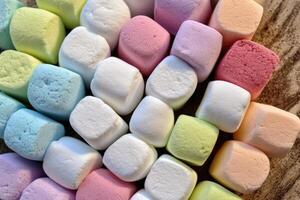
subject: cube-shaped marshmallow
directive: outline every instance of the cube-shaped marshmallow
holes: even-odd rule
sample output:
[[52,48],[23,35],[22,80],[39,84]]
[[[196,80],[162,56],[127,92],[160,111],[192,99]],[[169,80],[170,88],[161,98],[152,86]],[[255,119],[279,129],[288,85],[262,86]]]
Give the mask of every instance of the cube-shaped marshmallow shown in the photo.
[[152,200],[152,197],[143,189],[140,190],[133,195],[130,200]]
[[124,0],[130,9],[132,18],[133,17],[139,15],[153,16],[154,6],[154,4],[155,0],[142,0],[144,1],[136,0]]

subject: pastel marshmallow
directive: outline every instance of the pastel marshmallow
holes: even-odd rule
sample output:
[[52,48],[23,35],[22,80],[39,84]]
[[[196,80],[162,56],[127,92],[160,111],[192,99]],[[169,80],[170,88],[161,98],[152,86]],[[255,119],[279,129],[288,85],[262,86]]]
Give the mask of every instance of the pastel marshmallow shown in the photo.
[[197,175],[195,171],[191,168],[180,161],[171,156],[167,155],[162,155],[154,164],[149,173],[145,181],[145,188],[148,193],[154,198],[151,199],[175,200],[188,200],[197,182]]
[[85,27],[81,26],[72,30],[67,36],[64,40],[61,46],[59,53],[59,65],[70,70],[75,72],[81,75],[84,80],[87,87],[89,87],[92,79],[96,70],[96,64],[100,61],[110,56],[110,48],[106,40],[101,36],[91,32]]
[[47,10],[58,15],[62,20],[66,26],[67,28],[72,29],[80,25],[80,17],[81,11],[86,2],[86,0],[36,0],[37,6],[42,9]]
[[100,99],[92,96],[87,96],[79,102],[75,108],[72,112],[70,116],[70,123],[73,129],[89,144],[95,149],[99,150],[103,150],[105,149],[123,135],[127,133],[128,127],[125,121],[110,107],[106,104]]
[[79,140],[69,137],[64,137],[59,140],[51,143],[46,153],[43,164],[43,168],[48,177],[55,181],[57,183],[66,188],[74,190],[77,189],[82,182],[88,175],[92,171],[102,166],[102,157],[98,152]]
[[76,200],[105,200],[112,199],[125,200],[129,200],[131,196],[135,193],[136,189],[136,185],[133,183],[128,183],[121,180],[114,175],[107,169],[98,169],[89,174],[80,186],[77,192],[76,196]]
[[126,3],[130,9],[131,13],[131,16],[144,15],[148,16],[152,16],[153,15],[154,7],[154,1],[156,0],[142,0],[144,1],[136,0],[125,0]]
[[51,142],[55,141],[64,136],[65,130],[63,125],[35,111],[23,108],[14,113],[9,119],[6,126],[4,133],[4,140],[7,146],[14,151],[23,157],[32,160],[42,161],[47,150]]
[[27,53],[47,63],[56,64],[58,60],[58,52],[61,44],[65,36],[65,29],[63,24],[60,18],[56,15],[52,13],[45,10],[34,8],[25,7],[17,10],[14,15],[11,21],[10,28],[10,33],[12,41],[14,45],[17,50],[22,52]]
[[140,190],[131,197],[130,200],[152,200],[152,197],[143,189]]
[[196,113],[196,117],[203,120],[207,121],[215,125],[221,130],[225,132],[232,133],[238,130],[250,103],[251,96],[249,92],[240,87],[225,81],[211,81],[208,85],[204,96],[198,109]]
[[20,109],[25,107],[23,104],[12,98],[8,96],[1,92],[0,93],[0,138],[3,138],[4,136],[4,132],[7,122],[13,113],[14,113]]
[[0,178],[1,176],[0,183],[0,199],[5,200],[19,200],[20,197],[23,191],[31,182],[40,177],[44,176],[44,174],[41,165],[37,162],[30,161],[23,158],[14,153],[6,153],[4,154],[0,154]]
[[252,99],[256,99],[261,93],[269,81],[272,77],[273,72],[278,68],[279,61],[279,57],[275,53],[269,49],[257,43],[247,40],[239,40],[233,44],[221,61],[217,68],[216,73],[216,79],[225,81],[230,82],[241,87],[245,89],[251,93]]
[[130,131],[136,136],[140,138],[146,142],[155,146],[156,147],[162,147],[166,146],[168,139],[173,127],[174,123],[174,113],[171,107],[170,107],[162,101],[154,97],[150,96],[146,96],[140,103],[134,112],[130,120],[129,127],[130,125]]
[[14,46],[11,40],[10,33],[10,25],[11,19],[13,15],[17,9],[24,6],[24,4],[17,0],[3,0],[1,1],[0,2],[0,17],[1,15],[0,24],[0,49],[14,49]]
[[245,0],[241,1],[237,0],[219,0],[215,8],[210,20],[209,25],[210,26],[220,32],[223,36],[223,44],[225,48],[229,47],[236,41],[242,39],[247,39],[251,40],[257,29],[260,23],[263,13],[263,7],[259,4],[253,0]]
[[68,120],[70,114],[76,105],[85,95],[85,90],[84,83],[80,75],[66,69],[62,68],[52,65],[45,64],[41,64],[35,70],[29,83],[28,90],[28,99],[30,103],[36,110],[49,116],[55,119],[62,120]]
[[64,188],[60,186],[50,179],[48,178],[39,178],[34,181],[24,190],[20,199],[21,200],[42,200],[40,199],[47,200],[75,200],[75,192]]
[[300,131],[300,121],[298,117],[290,113],[272,106],[267,105],[258,103],[252,102],[247,112],[240,128],[234,135],[235,139],[242,141],[256,147],[264,152],[270,157],[282,157],[286,155],[290,150],[295,142]]
[[115,143],[108,147],[104,154],[103,161],[104,165],[115,175],[122,180],[128,182],[132,182],[140,180],[146,177],[152,165],[157,158],[157,153],[154,147],[137,138],[131,134],[127,134],[118,139]]
[[169,105],[174,109],[178,109],[182,107],[189,99],[193,94],[196,89],[198,81],[196,72],[194,70],[191,66],[182,60],[175,56],[168,56],[159,64],[151,74],[147,81],[146,88],[146,94],[160,99],[165,102]]
[[27,101],[27,92],[28,84],[34,70],[41,62],[37,59],[27,54],[12,50],[6,50],[0,54],[0,64],[1,68],[0,75],[0,90],[4,92],[21,100]]
[[183,23],[180,28],[176,36],[171,50],[171,54],[176,56],[180,58],[190,64],[195,70],[197,74],[199,82],[203,82],[207,79],[214,67],[217,61],[221,51],[222,47],[222,35],[214,29],[210,27],[192,20],[188,20]]
[[87,0],[87,2],[83,8],[80,19],[80,25],[87,27],[91,31],[96,33],[100,35],[106,39],[112,50],[117,46],[120,32],[123,26],[129,21],[131,16],[129,8],[123,0],[109,0],[111,1],[103,0]]
[[219,130],[214,126],[208,123],[197,118],[192,117],[184,115],[180,115],[176,122],[169,139],[167,145],[167,149],[172,155],[189,163],[198,166],[202,166],[206,161],[212,152],[218,138]]
[[111,57],[102,61],[97,64],[97,69],[93,79],[91,83],[91,90],[94,96],[101,98],[104,102],[111,106],[118,114],[122,115],[126,115],[132,112],[143,97],[144,89],[144,81],[142,75],[138,69],[127,63],[115,57]]
[[167,55],[170,43],[170,34],[166,30],[153,20],[151,18],[144,16],[138,16],[133,18],[125,25],[123,27],[120,34],[118,50],[118,54],[120,58],[133,65],[139,69],[144,76],[149,76],[159,62]]
[[193,20],[205,23],[207,22],[210,16],[211,12],[211,5],[210,0],[184,0],[186,1],[178,0],[155,0],[155,4],[154,15],[155,20],[164,27],[171,33],[175,35],[183,22],[187,20]]

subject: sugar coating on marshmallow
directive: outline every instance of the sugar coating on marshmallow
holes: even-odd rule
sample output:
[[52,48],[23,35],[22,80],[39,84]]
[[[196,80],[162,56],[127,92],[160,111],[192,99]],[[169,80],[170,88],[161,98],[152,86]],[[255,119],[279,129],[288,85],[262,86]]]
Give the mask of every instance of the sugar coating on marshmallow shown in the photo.
[[185,164],[171,156],[167,155],[162,155],[154,164],[149,173],[146,179],[145,184],[145,188],[148,193],[155,199],[172,200],[187,200],[191,194],[197,182],[197,175],[195,171],[191,168]]
[[220,63],[217,68],[216,75],[216,79],[225,81],[230,82],[241,87],[245,89],[251,93],[252,99],[256,99],[260,94],[269,81],[272,77],[273,72],[276,70],[279,63],[279,58],[274,52],[267,48],[257,43],[247,40],[239,40],[231,47]]
[[270,157],[282,157],[286,155],[290,150],[295,142],[300,131],[300,121],[298,117],[286,111],[279,109],[275,107],[263,104],[252,102],[238,131],[234,134],[234,138],[241,141],[249,144],[256,147],[264,152]]
[[20,199],[21,200],[42,200],[40,199],[47,200],[75,200],[75,192],[64,188],[48,178],[39,178],[34,181],[24,190]]
[[131,200],[152,200],[152,197],[143,189],[140,190],[133,195],[130,199]]
[[156,22],[150,18],[145,16],[138,16],[131,19],[122,29],[120,35],[118,50],[119,57],[122,59],[138,68],[144,76],[149,76],[159,62],[165,57],[169,48],[170,40],[170,34],[162,27]]
[[22,100],[27,100],[27,93],[28,83],[31,77],[34,70],[41,62],[37,59],[27,54],[12,50],[6,50],[0,54],[0,64],[1,68],[0,75],[0,90],[10,95]]
[[205,94],[197,111],[196,116],[201,119],[209,122],[217,126],[221,130],[230,133],[237,131],[243,119],[249,105],[251,96],[249,92],[240,87],[225,81],[211,81],[208,85]]
[[62,21],[63,21],[67,28],[71,29],[74,28],[80,24],[80,17],[81,11],[83,7],[86,2],[86,0],[36,0],[37,6],[42,9],[47,10],[56,14],[61,17]]
[[60,18],[56,15],[52,13],[45,10],[33,8],[25,7],[17,10],[14,15],[11,21],[10,29],[10,33],[12,41],[14,45],[17,50],[32,55],[45,62],[53,64],[56,64],[58,60],[58,52],[61,44],[65,36],[65,29],[63,24]]
[[138,69],[127,63],[115,57],[111,57],[102,61],[97,64],[97,69],[93,79],[91,83],[91,90],[94,96],[101,98],[104,102],[111,106],[117,113],[122,115],[126,115],[132,112],[135,108],[142,98],[144,91],[144,81],[142,76]]
[[38,162],[30,161],[21,157],[14,153],[6,153],[4,154],[0,154],[0,164],[1,162],[0,169],[0,199],[7,200],[19,200],[20,197],[23,191],[31,182],[40,177],[45,176],[41,166]]
[[11,40],[10,34],[9,30],[11,19],[13,15],[17,9],[24,6],[24,4],[17,0],[1,0],[0,3],[0,17],[1,15],[0,24],[0,49],[14,49],[14,46]]
[[222,47],[222,36],[219,32],[214,29],[210,27],[192,20],[188,20],[183,23],[180,28],[176,36],[171,50],[171,54],[176,56],[182,59],[191,65],[195,70],[197,74],[199,83],[207,79],[216,63],[220,54]]
[[131,134],[128,134],[121,137],[106,150],[104,154],[103,161],[104,165],[114,174],[122,180],[128,182],[133,182],[145,178],[149,171],[152,165],[157,158],[157,153],[154,147],[137,138]]
[[251,0],[245,0],[241,1],[233,0],[219,0],[210,19],[209,26],[215,29],[220,32],[223,36],[223,41],[224,47],[229,47],[236,41],[242,39],[251,39],[255,33],[260,23],[263,13],[263,7],[255,1]]
[[49,145],[54,141],[64,136],[65,129],[63,125],[35,111],[24,108],[14,113],[9,119],[6,126],[4,133],[4,140],[7,146],[14,151],[23,157],[31,160],[35,160],[42,161]]
[[80,21],[81,25],[86,27],[90,30],[100,35],[106,39],[109,44],[111,49],[114,49],[117,45],[120,31],[125,24],[129,21],[131,16],[129,8],[123,0],[87,0],[87,2],[83,8],[81,14]]
[[77,139],[69,137],[64,137],[59,140],[51,143],[45,155],[43,164],[43,168],[48,177],[55,181],[57,183],[66,188],[74,190],[78,188],[82,181],[86,178],[89,173],[98,168],[102,167],[102,158],[100,154],[95,150],[90,147],[86,144]]
[[154,4],[155,0],[142,0],[144,1],[138,0],[124,0],[130,9],[131,13],[132,18],[133,17],[138,15],[142,15],[151,16],[153,15],[154,8]]
[[52,65],[45,64],[41,64],[35,70],[29,83],[28,90],[28,97],[29,101],[34,108],[38,111],[43,113],[53,118],[60,120],[68,120],[70,114],[76,105],[85,95],[85,90],[84,83],[80,75],[66,69],[62,68]]
[[110,48],[106,40],[101,36],[91,32],[85,27],[81,26],[72,30],[67,36],[64,40],[61,46],[59,53],[59,65],[70,70],[75,72],[81,75],[85,82],[88,88],[96,70],[96,64],[100,61],[110,56]]
[[4,132],[7,122],[13,113],[14,113],[18,110],[25,107],[23,104],[12,98],[8,96],[1,92],[0,93],[0,138],[3,138],[4,134]]
[[140,138],[148,143],[153,145],[156,147],[162,147],[166,146],[168,139],[173,127],[174,123],[174,113],[171,107],[170,107],[162,101],[154,97],[150,96],[146,96],[140,103],[134,112],[130,120],[130,131],[136,136]]
[[155,4],[154,15],[155,20],[164,27],[171,33],[175,35],[179,28],[182,23],[187,20],[193,20],[198,21],[203,23],[207,22],[210,16],[211,12],[211,5],[210,0],[155,0]]
[[191,66],[182,60],[175,56],[168,56],[159,64],[151,74],[147,81],[146,88],[146,94],[157,98],[165,102],[173,108],[178,109],[184,105],[193,94],[197,86],[198,81],[197,76],[195,72]]
[[107,199],[129,200],[130,198],[135,192],[137,188],[135,184],[133,183],[124,182],[114,175],[107,169],[98,169],[89,174],[80,186],[77,192],[76,196],[76,200],[109,200]]
[[237,141],[232,140],[224,143],[223,145],[214,158],[209,170],[210,174],[217,180],[224,185],[231,189],[244,194],[253,192],[254,191],[261,187],[261,186],[266,179],[269,173],[270,167],[270,163],[268,157],[261,151],[245,143]]
[[111,144],[120,137],[128,131],[128,127],[125,121],[110,107],[106,104],[100,99],[92,96],[87,96],[78,103],[75,108],[72,112],[70,116],[70,123],[73,129],[89,144],[95,149],[102,150],[106,149]]

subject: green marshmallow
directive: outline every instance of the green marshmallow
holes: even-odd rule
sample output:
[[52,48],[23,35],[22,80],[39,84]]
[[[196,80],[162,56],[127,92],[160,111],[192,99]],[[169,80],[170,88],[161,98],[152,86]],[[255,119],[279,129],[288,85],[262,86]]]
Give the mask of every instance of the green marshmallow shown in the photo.
[[13,15],[17,9],[24,6],[22,3],[17,0],[0,0],[0,48],[3,49],[14,49],[14,47],[10,37],[9,28],[10,25],[11,19]]
[[65,36],[65,29],[63,24],[60,18],[56,15],[48,11],[40,9],[24,7],[17,10],[14,15],[11,21],[10,30],[10,34],[14,45],[17,50],[32,55],[45,62],[53,64],[56,64],[58,60],[58,53],[62,42]]
[[60,16],[67,28],[71,29],[76,27],[79,26],[80,22],[80,17],[81,11],[86,2],[86,0],[36,0],[37,4],[39,8],[52,12]]
[[205,162],[211,153],[213,149],[218,137],[219,131],[216,127],[205,121],[203,121],[197,118],[184,115],[181,115],[177,120],[175,125],[173,129],[169,140],[167,146],[167,150],[173,155],[178,158],[187,162],[192,165],[198,166],[202,166]]
[[218,184],[210,181],[203,181],[197,185],[194,190],[190,198],[190,200],[242,200],[242,198],[241,198],[235,194]]
[[13,50],[8,50],[0,53],[0,90],[10,95],[23,100],[27,100],[27,90],[29,81],[34,70],[41,62],[37,59],[27,54],[23,53]]

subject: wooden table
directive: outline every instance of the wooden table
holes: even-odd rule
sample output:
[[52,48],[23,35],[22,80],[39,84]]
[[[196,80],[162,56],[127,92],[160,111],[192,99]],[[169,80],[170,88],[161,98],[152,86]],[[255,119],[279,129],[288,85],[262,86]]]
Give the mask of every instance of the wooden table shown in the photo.
[[[300,117],[300,0],[266,0],[265,5],[265,13],[260,26],[253,40],[262,44],[278,53],[281,58],[280,69],[276,73],[273,79],[265,89],[258,101],[264,103],[270,104],[296,114]],[[300,136],[291,152],[283,159],[271,159],[271,173],[261,189],[252,194],[243,196],[244,199],[251,200],[300,200]],[[198,87],[196,93],[189,102],[189,105],[180,110],[177,114],[183,113],[192,115],[199,104],[207,83],[207,82]],[[210,161],[202,168],[198,169],[201,179],[212,178],[207,175],[207,168],[210,163]],[[3,142],[4,141],[0,141],[0,152],[4,152],[8,151]],[[224,135],[218,141],[219,145],[226,140],[231,138],[227,135]],[[34,0],[23,0],[30,5],[34,5]]]

